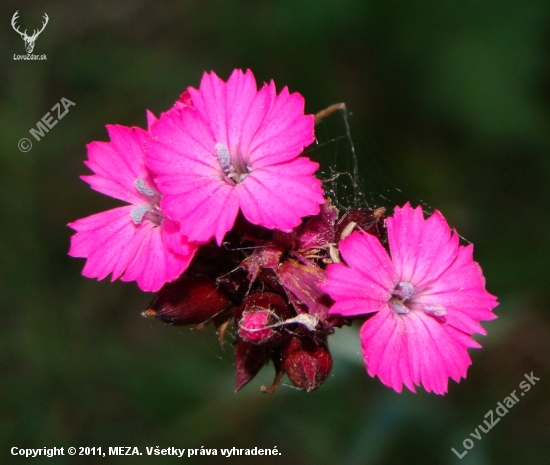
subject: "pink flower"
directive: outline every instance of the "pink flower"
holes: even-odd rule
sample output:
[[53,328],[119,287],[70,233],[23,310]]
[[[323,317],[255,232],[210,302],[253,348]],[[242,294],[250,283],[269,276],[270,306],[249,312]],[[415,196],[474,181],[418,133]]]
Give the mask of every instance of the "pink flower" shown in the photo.
[[426,390],[441,394],[446,393],[449,376],[456,381],[466,377],[466,371],[471,362],[467,349],[482,347],[470,337],[472,333],[487,334],[478,321],[497,318],[491,310],[498,305],[495,298],[485,290],[485,281],[478,263],[473,260],[473,245],[459,246],[459,236],[450,229],[440,212],[436,211],[425,221],[421,207],[413,209],[408,202],[403,208],[395,207],[394,216],[386,220],[391,258],[376,237],[357,231],[339,243],[340,251],[347,265],[341,263],[329,265],[327,269],[328,279],[322,287],[336,302],[329,311],[345,316],[374,315],[363,324],[360,334],[363,354],[369,376],[377,375],[384,384],[400,392],[403,384],[415,393],[415,385],[422,384]]
[[87,277],[95,277],[101,280],[112,272],[112,281],[120,277],[124,281],[136,281],[143,291],[157,291],[166,282],[176,279],[188,266],[198,246],[188,242],[179,232],[179,225],[167,217],[159,207],[161,196],[150,172],[144,164],[142,146],[150,138],[143,129],[113,125],[107,127],[111,142],[93,142],[88,145],[88,160],[85,164],[96,174],[81,177],[95,190],[130,204],[81,219],[68,225],[78,232],[72,236],[69,256],[88,258],[82,273]]
[[214,237],[220,245],[225,233],[231,229],[240,210],[251,223],[271,229],[289,231],[300,223],[302,217],[317,214],[324,199],[320,181],[313,176],[319,165],[300,155],[304,148],[314,141],[313,115],[304,115],[304,98],[298,93],[290,94],[286,87],[277,95],[274,83],[266,84],[258,91],[252,71],[235,70],[227,82],[222,81],[215,73],[205,73],[199,89],[188,88],[190,99],[182,97],[173,111],[166,112],[150,127],[154,142],[146,152],[146,163],[157,175],[156,181],[164,196],[160,205],[168,215],[181,224],[181,232],[191,240],[203,243]]

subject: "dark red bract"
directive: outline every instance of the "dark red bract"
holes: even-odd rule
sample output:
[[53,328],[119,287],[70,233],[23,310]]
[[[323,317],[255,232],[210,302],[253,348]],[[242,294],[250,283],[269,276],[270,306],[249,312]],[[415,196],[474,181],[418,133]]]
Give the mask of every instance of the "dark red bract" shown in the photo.
[[200,247],[190,267],[179,280],[164,285],[143,316],[152,316],[166,323],[178,325],[197,325],[201,328],[212,321],[217,327],[223,343],[227,328],[233,325],[236,351],[235,362],[235,390],[240,390],[271,360],[276,370],[275,381],[271,387],[262,387],[263,392],[274,392],[285,374],[296,387],[305,391],[317,389],[329,376],[332,366],[332,359],[328,347],[328,336],[334,333],[334,328],[349,323],[345,318],[328,313],[333,301],[318,285],[326,279],[325,267],[339,258],[336,240],[359,225],[382,231],[383,210],[372,211],[363,209],[348,212],[338,221],[338,210],[330,204],[325,204],[318,215],[305,219],[301,225],[288,234],[271,230],[251,224],[242,217],[238,218],[234,228],[227,234],[221,247],[213,242]]

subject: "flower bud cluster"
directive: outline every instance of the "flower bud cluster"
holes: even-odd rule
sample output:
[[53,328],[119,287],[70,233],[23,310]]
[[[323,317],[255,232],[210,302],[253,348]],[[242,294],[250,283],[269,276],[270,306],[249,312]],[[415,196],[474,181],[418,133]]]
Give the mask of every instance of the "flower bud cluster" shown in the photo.
[[328,313],[333,301],[318,285],[326,279],[325,268],[339,255],[335,245],[344,230],[352,231],[357,226],[382,228],[383,210],[374,211],[363,209],[348,211],[339,221],[337,208],[327,203],[321,209],[319,214],[308,218],[290,233],[284,233],[253,225],[240,216],[222,246],[212,242],[200,247],[189,269],[177,280],[163,286],[143,315],[156,318],[171,325],[198,325],[202,327],[210,323],[214,324],[225,341],[229,332],[234,335],[236,376],[235,387],[238,392],[270,361],[275,368],[275,380],[272,386],[262,388],[267,392],[273,392],[286,374],[294,386],[305,391],[317,389],[329,376],[332,366],[332,359],[328,346],[328,337],[336,328],[348,323],[346,319]]

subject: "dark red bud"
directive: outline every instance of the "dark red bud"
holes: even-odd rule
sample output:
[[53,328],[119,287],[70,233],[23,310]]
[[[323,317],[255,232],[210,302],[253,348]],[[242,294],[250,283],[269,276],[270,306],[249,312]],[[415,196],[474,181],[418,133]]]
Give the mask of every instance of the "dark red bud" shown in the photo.
[[281,295],[270,292],[257,292],[249,295],[243,300],[243,302],[235,314],[235,321],[238,322],[241,318],[243,312],[248,311],[269,310],[276,315],[276,318],[283,320],[292,317],[292,312],[287,302]]
[[241,339],[238,339],[236,347],[236,355],[235,364],[236,370],[235,387],[235,391],[238,391],[251,380],[268,361],[266,347],[249,343]]
[[207,321],[219,313],[229,305],[229,300],[219,291],[215,282],[209,277],[201,275],[199,276],[185,276],[173,282],[164,285],[152,302],[150,306],[142,315],[149,317],[154,317],[168,324],[179,325],[199,324]]
[[276,330],[270,327],[278,320],[274,316],[273,312],[258,307],[249,311],[243,312],[238,327],[239,336],[249,342],[258,344],[265,342],[276,334]]
[[304,250],[315,248],[321,248],[325,247],[327,243],[331,243],[335,241],[335,231],[334,226],[339,213],[337,209],[328,202],[321,206],[321,210],[319,214],[309,219],[297,229],[297,249]]
[[235,320],[239,335],[243,339],[251,343],[260,344],[267,342],[277,342],[281,340],[282,334],[276,324],[292,316],[289,305],[281,295],[269,292],[259,292],[247,296],[239,308],[235,313]]
[[317,389],[327,378],[330,373],[332,366],[332,357],[325,342],[317,342],[310,338],[306,337],[293,337],[284,341],[282,348],[282,365],[284,370],[293,384],[300,389],[308,392]]
[[318,214],[305,220],[302,224],[290,232],[284,232],[275,230],[274,235],[275,241],[284,247],[292,250],[295,254],[298,250],[304,252],[310,249],[318,249],[326,247],[327,244],[335,241],[335,223],[338,216],[338,212],[337,208],[331,205],[329,200],[327,203],[323,204]]

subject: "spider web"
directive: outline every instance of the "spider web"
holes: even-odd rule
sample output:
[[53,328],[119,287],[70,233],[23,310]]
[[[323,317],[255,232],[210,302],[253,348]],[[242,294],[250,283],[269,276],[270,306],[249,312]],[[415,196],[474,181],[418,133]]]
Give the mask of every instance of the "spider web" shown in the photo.
[[[386,207],[386,216],[392,215],[394,206],[402,206],[409,200],[413,206],[420,205],[425,215],[429,217],[435,210],[425,201],[413,194],[414,189],[396,167],[395,163],[384,153],[357,123],[352,113],[343,107],[323,119],[315,127],[317,143],[307,148],[304,154],[321,164],[318,175],[322,180],[326,194],[341,213],[351,208],[369,208]],[[467,238],[458,234],[463,246],[471,243]],[[403,191],[398,185],[403,186]]]
[[[428,204],[403,192],[397,185],[397,180],[410,192],[406,179],[400,175],[394,164],[376,145],[357,123],[353,115],[344,106],[319,121],[315,128],[316,142],[304,150],[304,155],[319,163],[320,168],[316,175],[322,180],[325,194],[342,213],[351,208],[370,208],[385,207],[389,216],[397,204],[401,206],[407,201],[421,205],[425,213],[430,214],[434,211]],[[235,349],[232,343],[237,338],[233,328],[228,328],[224,350],[214,346],[204,338],[190,335],[188,330],[195,334],[195,328],[173,327],[181,334],[186,336],[185,340],[205,350],[220,363],[226,373],[230,372],[234,376],[234,365]],[[355,333],[358,328],[343,328],[331,337],[331,352],[357,364],[363,364],[363,360],[357,347],[359,339]],[[249,390],[262,384],[269,385],[274,375],[271,362],[268,367],[264,367],[250,384]],[[279,387],[297,389],[285,379]],[[205,328],[208,333],[208,339],[213,336],[213,332]],[[354,331],[353,337],[349,336]]]
[[[388,157],[383,154],[368,137],[363,136],[364,132],[357,124],[353,115],[344,106],[319,121],[315,128],[316,142],[305,150],[304,155],[319,163],[320,168],[316,175],[322,180],[325,194],[342,213],[351,208],[367,208],[372,209],[383,206],[391,213],[395,205],[402,205],[409,199],[391,179],[399,176]],[[362,365],[363,360],[357,348],[345,340],[359,343],[357,336],[350,337],[350,331],[356,332],[357,328],[349,328],[348,334],[341,334],[336,352],[344,353],[344,357]],[[209,351],[224,367],[234,373],[234,359],[235,351],[230,341],[237,339],[233,327],[227,331],[227,343],[223,354],[209,347]],[[272,363],[266,369],[262,369],[248,387],[250,389],[261,384],[269,385],[273,377]],[[288,380],[283,380],[280,387],[296,389]],[[421,202],[424,210],[432,210]],[[336,334],[331,337],[331,342],[336,338]],[[204,345],[203,340],[199,344]]]
[[[326,195],[331,199],[332,203],[342,211],[352,208],[367,208],[372,209],[383,206],[390,212],[394,205],[402,205],[408,199],[390,178],[396,177],[397,173],[386,156],[376,147],[372,140],[368,139],[357,126],[353,114],[343,107],[318,122],[315,129],[318,144],[311,145],[304,154],[321,164],[318,176],[322,179]],[[428,206],[421,202],[424,208],[431,210]]]

